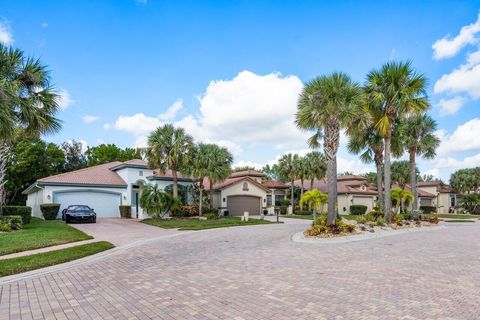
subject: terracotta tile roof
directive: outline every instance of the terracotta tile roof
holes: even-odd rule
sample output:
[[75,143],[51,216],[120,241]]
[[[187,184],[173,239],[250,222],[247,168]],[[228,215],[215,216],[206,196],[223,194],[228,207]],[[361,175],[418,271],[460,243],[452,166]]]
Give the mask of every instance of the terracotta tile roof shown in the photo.
[[127,164],[128,166],[128,164],[137,165],[143,165],[148,166],[148,162],[144,160],[140,159],[133,159],[131,160],[130,160],[123,162],[123,164]]
[[[212,190],[220,190],[233,185],[237,183],[241,183],[245,180],[247,180],[252,183],[265,190],[268,192],[269,191],[268,187],[264,186],[263,183],[259,183],[254,179],[248,176],[244,176],[242,177],[238,177],[228,178],[225,180],[221,182],[215,183],[214,182]],[[205,178],[204,181],[203,185],[205,190],[209,190],[210,188],[210,184],[207,178]]]
[[115,172],[110,169],[115,167],[123,163],[122,162],[116,161],[108,163],[86,168],[74,171],[52,176],[47,177],[37,180],[37,182],[42,183],[56,183],[79,184],[87,184],[110,185],[125,185],[126,187],[126,182]]
[[[171,178],[173,177],[172,172],[171,170],[167,170],[164,172],[160,171],[159,169],[155,169],[153,172],[153,176],[156,177],[167,178]],[[177,172],[177,178],[180,179],[193,179],[189,176],[184,175],[179,172]]]
[[261,184],[266,187],[269,188],[289,188],[289,186],[288,185],[283,183],[279,181],[271,180],[263,180]]
[[418,182],[418,186],[421,187],[431,187],[435,186],[437,191],[437,192],[446,193],[454,193],[454,192],[453,188],[448,185],[444,183],[440,180],[436,180],[434,181]]
[[[347,176],[337,176],[337,192],[342,193],[370,195],[375,195],[377,192],[375,185],[368,183],[367,179],[360,176],[356,176],[351,175]],[[319,180],[314,178],[313,187],[323,192],[327,193],[328,189],[327,182],[328,182],[327,178],[323,178]],[[310,190],[311,183],[310,180],[305,180],[303,184],[303,189]],[[302,185],[300,180],[294,181],[294,186],[301,187]],[[365,190],[362,190],[362,186],[365,186]]]
[[265,175],[264,173],[254,170],[245,170],[243,171],[233,172],[230,176],[230,178],[241,177],[249,176],[254,177],[264,177]]

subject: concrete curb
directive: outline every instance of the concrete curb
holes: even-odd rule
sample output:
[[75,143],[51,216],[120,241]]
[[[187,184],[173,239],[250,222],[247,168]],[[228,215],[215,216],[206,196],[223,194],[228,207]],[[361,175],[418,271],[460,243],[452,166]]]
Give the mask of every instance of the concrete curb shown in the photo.
[[366,240],[385,237],[398,235],[403,234],[416,232],[431,231],[441,230],[447,228],[444,226],[437,226],[433,227],[413,228],[396,230],[386,231],[378,231],[374,233],[366,232],[361,234],[349,236],[330,238],[313,238],[307,237],[301,232],[295,233],[291,238],[293,242],[303,243],[322,244],[331,244],[346,243]]

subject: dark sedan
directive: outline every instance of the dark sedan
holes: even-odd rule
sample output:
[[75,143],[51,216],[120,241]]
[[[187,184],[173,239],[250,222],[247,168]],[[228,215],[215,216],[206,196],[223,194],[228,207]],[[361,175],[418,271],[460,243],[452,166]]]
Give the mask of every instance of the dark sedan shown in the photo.
[[88,206],[84,205],[71,205],[62,211],[62,220],[67,223],[74,222],[87,222],[96,223],[96,214],[93,209]]

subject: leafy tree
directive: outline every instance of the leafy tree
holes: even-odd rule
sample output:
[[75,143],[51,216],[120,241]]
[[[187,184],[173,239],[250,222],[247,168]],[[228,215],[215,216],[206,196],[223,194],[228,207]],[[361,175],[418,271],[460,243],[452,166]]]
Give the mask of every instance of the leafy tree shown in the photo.
[[185,167],[188,162],[188,157],[189,151],[193,144],[193,138],[185,132],[184,128],[176,128],[170,124],[166,124],[166,125],[159,127],[148,136],[148,159],[151,167],[158,168],[163,171],[171,170],[173,181],[173,197],[178,198],[178,179],[177,172],[185,171]]
[[409,154],[410,183],[412,192],[414,196],[413,207],[414,212],[419,209],[417,191],[417,179],[418,173],[416,170],[416,156],[421,156],[428,159],[434,158],[436,154],[436,149],[439,145],[440,141],[434,133],[437,128],[437,124],[431,117],[426,114],[414,114],[400,122],[400,129],[403,145]]
[[94,147],[88,147],[85,154],[87,161],[87,166],[93,166],[115,161],[122,161],[122,162],[134,159],[141,159],[142,155],[140,149],[136,148],[128,148],[122,149],[118,147],[114,144],[101,144]]
[[27,188],[38,179],[63,172],[64,158],[64,152],[54,143],[47,143],[38,138],[29,139],[24,137],[13,142],[8,151],[7,162],[6,180],[7,204],[25,205],[26,197],[20,193]]
[[[401,189],[406,189],[405,188],[408,183],[410,179],[410,163],[407,159],[403,161],[396,161],[392,162],[391,168],[392,182],[397,184],[399,185]],[[418,176],[419,174],[419,169],[415,168],[416,175]]]
[[454,172],[451,176],[450,180],[450,184],[455,191],[461,193],[476,192],[480,192],[480,167],[476,167],[474,168],[461,169]]
[[305,192],[305,193],[300,199],[300,203],[301,205],[306,204],[311,208],[313,209],[314,221],[315,221],[316,216],[316,212],[323,213],[325,204],[327,204],[328,200],[328,195],[322,192],[317,189],[312,189],[312,190]]
[[473,214],[478,207],[480,207],[480,194],[476,193],[472,193],[470,194],[465,194],[462,198],[461,202],[463,207],[470,213]]
[[[305,180],[309,178],[308,164],[306,158],[300,156],[295,160],[294,165],[295,175],[297,179],[300,179],[301,186],[300,189],[300,200],[303,195],[304,191],[304,184]],[[303,210],[303,205],[300,201],[300,210]]]
[[380,135],[384,138],[384,172],[385,202],[384,207],[386,220],[391,223],[391,159],[392,137],[393,131],[399,120],[408,114],[426,111],[430,107],[426,93],[426,85],[427,81],[424,75],[417,73],[412,67],[410,62],[390,62],[383,65],[380,69],[369,72],[367,76],[367,81],[365,89],[367,95],[368,107],[372,116],[375,127]]
[[260,171],[266,175],[265,177],[267,180],[271,180],[282,181],[281,174],[280,176],[279,168],[278,164],[274,164],[271,166],[267,164]]
[[299,158],[297,154],[294,155],[290,153],[284,155],[280,158],[278,162],[279,170],[281,176],[288,180],[290,183],[291,194],[290,196],[291,204],[294,205],[294,182],[297,177],[296,174],[296,169],[298,158]]
[[337,196],[337,162],[336,160],[340,137],[340,132],[341,128],[345,128],[351,124],[363,99],[362,91],[357,83],[353,82],[349,76],[343,73],[334,73],[330,75],[319,77],[307,83],[302,92],[299,100],[296,121],[298,127],[307,130],[315,132],[309,140],[310,147],[317,148],[321,145],[319,140],[323,137],[323,147],[327,165],[328,193],[328,214],[327,225],[334,225],[337,214],[336,210]]
[[408,200],[408,202],[412,201],[414,197],[413,197],[412,193],[407,190],[406,190],[399,188],[393,188],[391,191],[391,199],[395,201],[396,205],[399,205],[400,209],[400,212],[403,213],[404,211],[405,204]]
[[233,167],[232,172],[238,172],[252,170],[258,170],[254,167],[252,166],[239,166],[234,168]]
[[[376,183],[377,181],[377,173],[375,172],[368,172],[361,175],[362,177],[366,178],[369,183]],[[383,184],[380,184],[381,189],[383,189]],[[378,188],[378,183],[377,186]],[[382,197],[383,199],[383,196]]]
[[436,180],[434,176],[430,174],[425,174],[423,175],[418,177],[418,180],[422,182],[422,181],[425,182],[429,182],[434,181]]
[[61,144],[61,147],[65,155],[65,159],[64,170],[66,172],[76,170],[83,168],[87,166],[86,158],[82,151],[83,144],[79,141],[71,140],[73,141],[68,141]]
[[0,105],[1,109],[0,116],[0,207],[4,205],[5,197],[6,171],[7,167],[6,158],[8,147],[18,128],[24,128],[25,135],[34,137],[44,134],[50,134],[59,131],[61,127],[61,121],[54,116],[58,110],[58,96],[50,82],[51,78],[46,66],[36,59],[26,56],[23,51],[0,44]]

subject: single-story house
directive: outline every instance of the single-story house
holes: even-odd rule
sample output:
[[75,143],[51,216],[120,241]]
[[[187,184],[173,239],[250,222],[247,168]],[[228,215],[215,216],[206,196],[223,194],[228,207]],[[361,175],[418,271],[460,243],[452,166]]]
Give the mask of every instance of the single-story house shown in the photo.
[[422,206],[432,206],[437,208],[437,213],[441,213],[443,214],[455,212],[455,208],[457,205],[457,196],[454,190],[448,185],[439,180],[434,181],[424,182],[418,182],[418,190],[420,191],[427,192],[433,195],[433,197],[429,199],[422,199],[419,193],[421,207]]
[[[221,213],[228,211],[230,215],[242,215],[246,210],[252,215],[259,215],[263,210],[267,210],[268,214],[274,214],[275,208],[280,206],[280,201],[286,197],[286,190],[290,187],[282,182],[271,180],[265,180],[265,174],[254,170],[247,170],[232,173],[226,180],[213,184],[213,206],[220,209]],[[210,190],[210,186],[208,180],[204,181],[205,190]]]
[[[367,213],[377,204],[377,189],[376,184],[369,183],[365,177],[354,175],[343,175],[337,177],[338,209],[340,214],[349,214],[350,205],[367,205]],[[452,188],[444,184],[440,181],[435,181],[431,182],[418,182],[418,194],[420,206],[437,206],[437,213],[446,213],[451,212],[456,204],[456,196]],[[323,192],[327,193],[327,178],[321,179],[314,179],[313,187]],[[310,190],[311,186],[310,181],[304,181],[303,186],[304,190]],[[295,186],[300,188],[302,185],[299,179],[294,182]],[[405,186],[406,190],[410,191],[410,185]],[[395,185],[391,188],[399,187]],[[326,205],[325,210],[328,210]]]
[[[38,180],[23,192],[27,197],[27,206],[32,207],[33,216],[42,217],[40,205],[46,203],[57,203],[61,205],[60,212],[69,205],[84,204],[94,208],[98,217],[120,217],[119,205],[130,205],[132,209],[132,217],[143,219],[148,217],[139,204],[141,189],[146,183],[156,183],[162,190],[171,191],[173,184],[171,171],[163,172],[149,168],[147,162],[139,159],[122,162],[112,162],[43,178]],[[285,198],[285,190],[289,187],[277,181],[263,181],[264,174],[257,172],[249,171],[234,173],[226,180],[213,186],[214,194],[214,206],[222,211],[228,210],[232,215],[243,215],[243,211],[248,211],[253,215],[260,214],[262,209],[266,209],[273,213],[273,209],[280,199]],[[195,182],[192,178],[178,174],[179,193],[184,203],[191,203],[192,199],[190,191]]]

